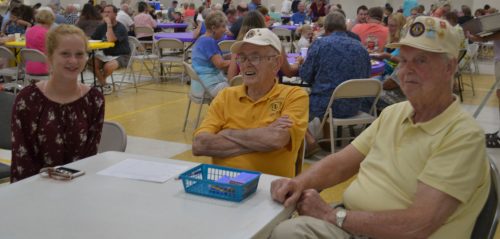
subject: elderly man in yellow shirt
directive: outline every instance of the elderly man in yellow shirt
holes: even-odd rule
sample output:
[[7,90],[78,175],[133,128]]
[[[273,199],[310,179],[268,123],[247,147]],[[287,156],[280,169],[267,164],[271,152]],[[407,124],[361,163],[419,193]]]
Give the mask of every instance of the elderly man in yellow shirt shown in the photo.
[[[281,223],[274,230],[271,238],[355,238],[359,236],[371,238],[470,238],[474,224],[488,196],[490,185],[489,167],[484,145],[483,131],[469,114],[463,111],[456,96],[452,94],[453,76],[456,69],[460,43],[458,33],[445,20],[423,16],[416,18],[400,42],[391,46],[401,49],[400,73],[401,88],[409,100],[387,107],[377,120],[349,145],[344,149],[321,160],[304,173],[292,179],[279,179],[272,182],[271,191],[273,199],[287,206],[296,205],[301,216]],[[332,207],[322,200],[317,191],[345,181],[357,173],[357,177],[344,193],[343,202],[339,207]]]
[[227,88],[220,92],[212,102],[205,118],[201,125],[196,131],[192,148],[194,155],[212,156],[214,164],[258,171],[269,174],[290,177],[295,175],[295,162],[307,128],[308,110],[308,94],[300,88],[278,84],[276,76],[282,64],[280,39],[267,28],[251,29],[245,36],[244,40],[236,43],[231,48],[231,52],[238,55],[236,60],[239,65],[243,80],[243,85]]

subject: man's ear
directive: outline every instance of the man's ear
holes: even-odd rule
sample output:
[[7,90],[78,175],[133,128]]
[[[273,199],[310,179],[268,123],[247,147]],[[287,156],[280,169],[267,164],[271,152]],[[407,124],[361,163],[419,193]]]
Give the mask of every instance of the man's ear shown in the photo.
[[275,72],[278,72],[280,70],[283,63],[283,55],[280,53],[275,57],[275,61],[273,61],[275,65],[274,64],[275,69],[274,67]]

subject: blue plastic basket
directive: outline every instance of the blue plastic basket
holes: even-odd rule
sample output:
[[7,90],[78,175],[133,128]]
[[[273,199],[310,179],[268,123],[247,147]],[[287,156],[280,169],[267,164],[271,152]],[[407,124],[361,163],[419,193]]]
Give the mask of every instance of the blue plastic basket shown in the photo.
[[[257,172],[206,164],[201,164],[181,174],[180,177],[182,180],[185,191],[189,193],[237,202],[241,201],[256,191],[261,173]],[[221,178],[234,178],[242,173],[246,173],[256,175],[252,180],[244,184],[221,183]]]

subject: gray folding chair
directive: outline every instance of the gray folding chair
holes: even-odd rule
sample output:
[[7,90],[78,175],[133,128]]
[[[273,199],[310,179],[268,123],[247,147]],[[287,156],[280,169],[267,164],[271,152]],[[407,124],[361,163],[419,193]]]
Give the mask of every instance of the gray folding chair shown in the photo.
[[490,176],[491,180],[490,191],[487,200],[476,221],[471,235],[471,239],[493,239],[498,225],[500,210],[499,197],[500,199],[499,173],[497,168],[494,162],[490,158]]
[[[333,92],[322,120],[320,129],[324,128],[325,124],[329,124],[330,134],[329,142],[330,141],[331,152],[334,153],[335,151],[334,145],[336,140],[343,139],[354,138],[350,137],[336,138],[334,134],[334,129],[338,126],[365,125],[372,123],[377,117],[376,104],[382,91],[382,85],[380,81],[375,79],[352,79],[344,82],[337,86]],[[370,112],[367,113],[359,111],[357,115],[347,118],[335,118],[333,115],[332,106],[334,101],[340,99],[364,98],[365,97],[374,97],[374,100],[370,108]],[[318,142],[325,141],[323,139]]]
[[108,151],[114,151],[125,152],[127,144],[127,136],[124,129],[119,123],[113,122],[105,121],[103,125],[102,133],[100,142],[98,146],[98,152],[100,153]]
[[[293,42],[294,40],[293,36],[293,32],[291,30],[283,28],[274,28],[273,27],[272,32],[279,37],[282,44],[288,52],[294,52]],[[289,42],[288,40],[289,38]]]
[[219,47],[223,53],[224,54],[230,53],[230,49],[232,45],[237,41],[235,40],[222,40],[224,41],[220,41],[218,44]]
[[196,103],[200,105],[197,115],[196,121],[195,128],[197,128],[199,123],[201,112],[203,105],[204,104],[205,104],[209,105],[213,99],[215,97],[211,95],[210,94],[206,87],[200,79],[196,72],[192,69],[191,65],[185,62],[184,61],[183,63],[185,70],[190,78],[191,78],[192,82],[198,82],[202,87],[203,88],[202,97],[198,97],[194,95],[193,95],[191,91],[190,92],[188,96],[189,100],[186,113],[182,132],[186,132],[185,131],[190,110],[190,107],[192,102]]
[[[14,80],[13,81],[8,83],[3,84],[3,87],[8,90],[12,90],[15,93],[22,88],[22,85],[18,84],[18,68],[17,66],[15,67],[7,67],[0,69],[0,76],[4,76],[5,81],[5,77],[9,77]],[[0,50],[0,58],[2,58],[9,62],[10,61],[14,61],[17,65],[17,60],[15,56],[11,50],[1,45]]]
[[[129,61],[125,71],[122,76],[122,80],[116,83],[112,77],[113,84],[120,83],[120,89],[122,84],[132,84],[134,88],[138,91],[137,85],[140,81],[142,76],[142,72],[145,67],[146,69],[154,80],[156,74],[155,67],[158,60],[158,56],[147,51],[143,44],[136,38],[130,35],[128,38],[130,49],[131,47],[131,53]],[[138,71],[134,70],[133,66],[137,61],[140,67]],[[151,66],[147,66],[147,62],[152,62]],[[132,81],[130,80],[132,76]]]
[[[8,150],[12,150],[11,131],[11,122],[12,110],[15,98],[15,95],[11,93],[3,91],[2,93],[0,90],[0,148]],[[0,181],[4,181],[2,179],[8,178],[10,175],[10,166],[6,165],[0,163]]]
[[[169,63],[168,72],[172,73],[172,65],[177,64],[181,65],[184,61],[185,57],[184,48],[184,43],[177,39],[163,38],[155,42],[155,48],[159,57],[160,68],[163,73],[164,69],[163,65]],[[184,69],[181,75],[181,83],[184,79]],[[166,74],[162,74],[159,78],[166,78]]]
[[[150,27],[142,27],[136,26],[135,28],[134,26],[134,31],[137,37],[138,34],[145,34],[151,36],[155,35],[154,34],[154,29],[153,29]],[[153,40],[149,41],[141,40],[139,41],[143,44],[153,44]]]
[[36,75],[28,74],[26,71],[26,63],[29,62],[47,63],[47,59],[45,54],[39,50],[33,49],[24,48],[20,50],[20,58],[21,64],[18,65],[24,74],[24,80],[25,84],[30,82],[32,80],[48,80],[49,78],[49,74],[40,75]]

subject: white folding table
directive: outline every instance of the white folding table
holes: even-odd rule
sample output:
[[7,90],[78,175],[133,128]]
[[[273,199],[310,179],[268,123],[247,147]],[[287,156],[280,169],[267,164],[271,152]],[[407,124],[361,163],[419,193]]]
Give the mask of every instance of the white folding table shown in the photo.
[[256,193],[239,203],[209,198],[185,193],[180,180],[171,179],[165,183],[156,183],[99,175],[98,171],[113,165],[125,159],[136,159],[163,162],[194,167],[194,163],[113,152],[107,152],[69,164],[68,167],[86,171],[85,175],[70,181],[59,181],[48,178],[43,178],[37,175],[13,184],[0,188],[0,237],[12,239],[23,238],[29,239],[90,238],[94,239],[103,238],[146,238],[150,239],[159,238],[267,238],[273,227],[290,216],[294,208],[285,208],[280,204],[273,201],[270,196],[270,182],[278,177],[262,174]]

